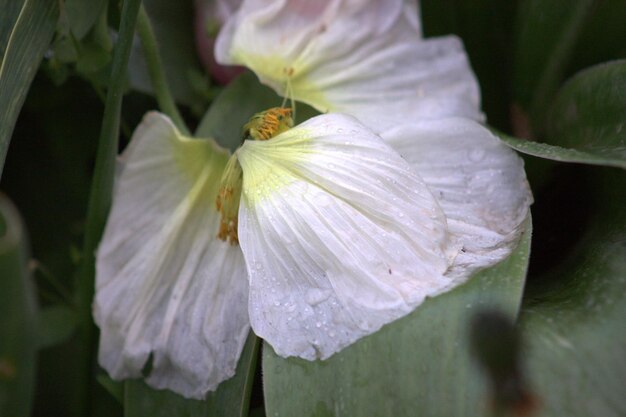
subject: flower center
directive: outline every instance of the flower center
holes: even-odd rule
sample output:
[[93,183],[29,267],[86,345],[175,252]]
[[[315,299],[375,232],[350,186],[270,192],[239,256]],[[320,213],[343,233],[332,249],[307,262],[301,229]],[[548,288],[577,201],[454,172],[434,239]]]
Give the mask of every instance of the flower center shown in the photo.
[[[217,237],[234,245],[238,245],[238,236],[237,232],[239,207],[243,183],[243,172],[235,152],[230,158],[223,172],[216,202],[216,206],[221,216],[219,229]],[[243,126],[243,139],[267,140],[293,127],[292,108],[275,107],[256,114]]]
[[292,116],[292,108],[275,107],[256,114],[251,118],[249,122],[245,124],[243,128],[244,132],[243,135],[244,139],[267,140],[293,127],[294,122]]

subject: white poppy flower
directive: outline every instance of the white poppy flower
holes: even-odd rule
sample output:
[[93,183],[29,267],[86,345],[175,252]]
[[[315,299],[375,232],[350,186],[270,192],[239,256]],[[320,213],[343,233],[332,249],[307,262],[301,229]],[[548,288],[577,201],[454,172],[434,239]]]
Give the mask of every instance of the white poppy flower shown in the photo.
[[125,152],[115,188],[113,206],[97,256],[97,287],[94,308],[95,319],[101,330],[99,362],[115,379],[139,377],[152,355],[151,370],[146,382],[156,388],[167,388],[191,398],[200,398],[233,374],[250,325],[282,355],[324,359],[385,324],[408,314],[426,298],[454,288],[478,268],[490,265],[509,255],[531,201],[520,160],[475,122],[460,119],[426,122],[389,131],[388,137],[423,174],[423,179],[382,139],[349,115],[333,114],[315,117],[266,141],[248,141],[232,156],[229,167],[238,161],[242,175],[238,235],[221,235],[230,242],[216,238],[223,232],[215,202],[218,195],[218,180],[227,163],[227,153],[208,140],[182,138],[168,119],[155,112],[145,117]]
[[363,123],[380,133],[403,122],[456,116],[482,120],[483,116],[479,109],[480,93],[460,40],[453,36],[423,39],[420,32],[415,2],[404,0],[275,0],[244,0],[238,12],[229,19],[218,36],[215,53],[219,63],[243,65],[253,70],[262,82],[274,88],[278,94],[309,104],[321,112],[344,112],[355,116]]

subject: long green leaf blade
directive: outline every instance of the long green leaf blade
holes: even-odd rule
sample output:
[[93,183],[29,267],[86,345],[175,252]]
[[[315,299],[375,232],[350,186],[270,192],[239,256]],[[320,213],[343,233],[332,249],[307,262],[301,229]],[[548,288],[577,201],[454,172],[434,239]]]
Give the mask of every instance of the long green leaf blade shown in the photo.
[[55,0],[26,0],[12,30],[0,68],[0,107],[3,113],[0,119],[0,177],[1,177],[5,159],[10,140],[16,121],[37,69],[54,33],[59,13],[59,2]]
[[0,0],[0,9],[2,12],[0,15],[0,62],[2,61],[10,36],[25,0]]

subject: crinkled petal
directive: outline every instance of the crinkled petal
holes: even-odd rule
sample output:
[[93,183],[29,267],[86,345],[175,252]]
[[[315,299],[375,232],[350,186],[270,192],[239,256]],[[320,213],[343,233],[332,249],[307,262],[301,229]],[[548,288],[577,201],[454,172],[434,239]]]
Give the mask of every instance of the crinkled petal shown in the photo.
[[460,40],[452,36],[423,40],[416,22],[415,8],[403,0],[358,0],[352,1],[330,0],[326,1],[286,0],[271,2],[260,0],[248,0],[243,3],[241,9],[229,20],[217,39],[216,56],[221,63],[244,65],[252,69],[262,81],[283,95],[292,95],[296,100],[308,103],[322,112],[344,112],[354,115],[363,123],[378,132],[408,121],[456,116],[482,120],[479,89]]
[[180,136],[168,119],[156,112],[147,115],[136,131],[130,144],[123,156],[122,166],[118,173],[110,216],[97,255],[94,317],[101,330],[99,361],[114,379],[140,377],[151,356],[151,370],[146,382],[154,388],[167,388],[190,398],[201,398],[222,381],[232,376],[249,330],[247,311],[248,285],[241,250],[216,239],[219,218],[214,206],[219,178],[229,155],[211,141],[187,139]]
[[445,213],[450,233],[456,242],[463,248],[447,275],[462,281],[478,269],[493,265],[507,257],[516,245],[532,202],[532,196],[525,174],[522,161],[515,152],[503,144],[483,126],[470,120],[460,119],[446,119],[435,121],[427,121],[401,126],[383,134],[383,138],[409,162],[423,178]]
[[250,319],[255,333],[269,342],[280,356],[300,356],[306,359],[326,358],[365,335],[372,333],[383,325],[409,313],[427,297],[449,289],[452,281],[443,275],[457,252],[449,245],[444,214],[422,180],[399,155],[370,130],[349,115],[331,114],[316,117],[272,139],[263,142],[247,141],[237,153],[243,170],[243,191],[239,217],[239,238],[250,276]]

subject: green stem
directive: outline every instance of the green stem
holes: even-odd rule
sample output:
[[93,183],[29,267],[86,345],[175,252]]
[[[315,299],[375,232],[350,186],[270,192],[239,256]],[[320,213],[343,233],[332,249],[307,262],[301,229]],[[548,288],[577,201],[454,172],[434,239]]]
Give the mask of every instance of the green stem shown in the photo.
[[[101,86],[95,82],[91,81],[90,83],[96,94],[103,104],[106,104],[106,94]],[[120,128],[123,136],[130,139],[132,135],[132,131],[127,123],[122,116],[120,119]]]
[[118,41],[114,49],[112,68],[97,151],[95,166],[88,206],[82,262],[78,271],[77,289],[80,323],[79,331],[82,342],[82,347],[78,361],[79,380],[77,388],[77,403],[75,411],[78,416],[89,416],[91,409],[90,400],[93,381],[94,357],[96,336],[91,307],[94,293],[95,273],[95,251],[100,240],[111,204],[111,199],[119,133],[122,98],[125,87],[127,67],[135,29],[136,22],[141,0],[124,0],[122,10]]
[[144,55],[148,71],[158,104],[161,110],[170,117],[179,130],[184,134],[189,136],[190,132],[187,127],[177,108],[174,100],[168,86],[166,77],[163,68],[163,64],[159,52],[156,38],[149,18],[143,6],[140,9],[138,21],[138,32],[143,48]]

